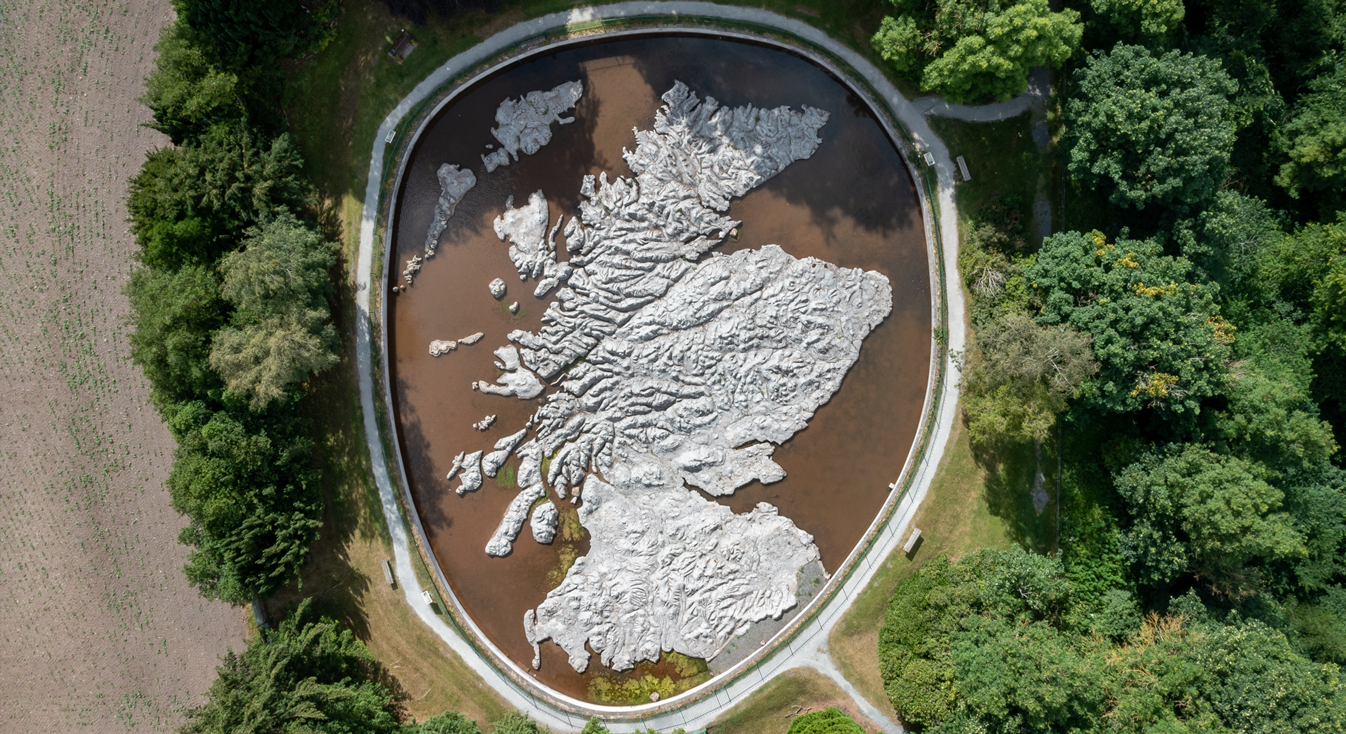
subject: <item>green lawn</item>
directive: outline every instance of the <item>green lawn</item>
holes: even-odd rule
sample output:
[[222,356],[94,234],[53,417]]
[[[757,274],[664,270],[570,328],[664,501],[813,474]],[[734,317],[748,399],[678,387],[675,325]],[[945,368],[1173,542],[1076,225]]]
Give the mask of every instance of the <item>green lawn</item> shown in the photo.
[[870,732],[879,731],[874,723],[862,717],[851,698],[832,681],[810,668],[796,668],[779,675],[736,705],[707,728],[708,734],[784,734],[795,716],[836,707],[848,714]]

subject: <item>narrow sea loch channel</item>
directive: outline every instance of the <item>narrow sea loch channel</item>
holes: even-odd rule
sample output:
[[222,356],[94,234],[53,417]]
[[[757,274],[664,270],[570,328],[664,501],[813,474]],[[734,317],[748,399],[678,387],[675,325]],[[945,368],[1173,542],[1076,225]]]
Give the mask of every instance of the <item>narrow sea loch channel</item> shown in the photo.
[[548,688],[596,703],[635,704],[687,690],[756,650],[805,606],[856,546],[885,503],[917,436],[927,391],[932,348],[930,265],[917,191],[896,146],[862,98],[811,60],[767,45],[707,36],[647,35],[595,41],[529,57],[461,91],[425,125],[405,165],[391,224],[387,325],[389,378],[401,458],[433,554],[461,605],[492,644]]

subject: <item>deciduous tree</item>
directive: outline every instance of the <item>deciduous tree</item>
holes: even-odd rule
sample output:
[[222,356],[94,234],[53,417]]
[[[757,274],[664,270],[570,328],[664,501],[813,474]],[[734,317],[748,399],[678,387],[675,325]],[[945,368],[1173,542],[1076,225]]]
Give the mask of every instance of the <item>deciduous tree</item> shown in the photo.
[[1185,259],[1162,255],[1160,246],[1150,241],[1119,240],[1112,245],[1099,233],[1059,233],[1044,240],[1035,263],[1025,269],[1025,276],[1043,304],[1039,322],[1045,325],[1069,324],[1093,337],[1092,352],[1102,366],[1097,378],[1084,386],[1081,396],[1096,408],[1121,414],[1149,407],[1171,412],[1195,414],[1202,399],[1215,394],[1222,386],[1234,330],[1222,320],[1208,288],[1189,282],[1191,266]]
[[1107,54],[1095,53],[1075,75],[1076,94],[1066,104],[1066,132],[1070,148],[1069,173],[1092,186],[1105,188],[1116,205],[1142,209],[1155,203],[1176,211],[1197,211],[1213,199],[1223,181],[1235,137],[1233,114],[1229,98],[1238,88],[1215,60],[1174,51],[1156,57],[1143,47],[1119,44]]

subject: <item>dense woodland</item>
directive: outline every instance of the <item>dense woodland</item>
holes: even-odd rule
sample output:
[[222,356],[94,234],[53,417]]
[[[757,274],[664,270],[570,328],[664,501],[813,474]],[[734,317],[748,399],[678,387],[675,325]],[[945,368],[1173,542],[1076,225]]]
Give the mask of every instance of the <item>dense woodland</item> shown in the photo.
[[[1061,455],[1059,548],[1047,556],[1014,549],[931,561],[896,590],[881,636],[880,657],[888,693],[907,726],[944,732],[1111,731],[1343,731],[1346,703],[1338,666],[1346,662],[1346,484],[1339,447],[1346,438],[1346,14],[1335,0],[1071,0],[1055,12],[1046,0],[895,0],[871,42],[896,75],[956,102],[981,103],[1020,94],[1034,65],[1052,64],[1071,228],[1033,244],[1024,229],[1023,202],[994,198],[979,204],[960,246],[974,338],[962,359],[966,429],[984,452],[1044,444]],[[178,445],[169,484],[173,505],[190,519],[180,539],[193,548],[185,573],[204,595],[241,604],[295,579],[319,530],[322,508],[310,434],[300,409],[307,379],[336,364],[339,344],[330,316],[335,249],[316,222],[313,192],[285,129],[282,61],[317,54],[334,35],[339,2],[173,0],[178,20],[165,30],[143,100],[172,144],[149,154],[127,202],[140,255],[127,290],[135,311],[133,354]],[[450,713],[416,725],[402,724],[395,682],[351,633],[302,606],[224,661],[206,706],[193,710],[186,731],[478,732],[477,724]],[[832,710],[795,718],[791,733],[860,731],[844,714]],[[417,20],[472,4],[390,0],[388,6]],[[492,723],[506,734],[542,731],[522,714]]]
[[[1064,168],[1072,229],[1030,245],[1020,202],[990,199],[972,214],[960,252],[974,335],[964,361],[964,416],[974,444],[988,453],[1056,442],[1062,457],[1059,548],[1053,557],[987,550],[960,559],[931,561],[896,591],[881,636],[882,673],[892,702],[908,725],[939,732],[1220,732],[1343,731],[1346,700],[1338,666],[1346,662],[1346,482],[1340,445],[1346,438],[1346,300],[1346,7],[1333,2],[1076,0],[1055,14],[1042,3],[903,1],[874,38],[874,46],[910,81],[964,102],[1000,100],[1025,89],[1020,53],[1032,63],[1052,58],[1060,112],[1059,165]],[[981,49],[981,64],[966,63],[963,48]]]

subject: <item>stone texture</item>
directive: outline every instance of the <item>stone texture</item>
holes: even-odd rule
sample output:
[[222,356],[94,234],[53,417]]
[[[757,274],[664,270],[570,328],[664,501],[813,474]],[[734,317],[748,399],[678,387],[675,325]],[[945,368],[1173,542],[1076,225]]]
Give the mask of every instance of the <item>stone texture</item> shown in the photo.
[[429,352],[432,357],[437,357],[455,350],[458,343],[452,340],[433,340],[429,346]]
[[560,85],[549,91],[536,90],[528,93],[518,100],[506,98],[499,106],[495,116],[498,127],[492,129],[492,133],[501,144],[501,148],[481,157],[488,173],[519,158],[519,150],[531,156],[550,141],[552,136],[551,123],[569,124],[574,121],[574,117],[563,117],[562,114],[571,109],[582,96],[583,86],[580,81],[571,81]]
[[495,423],[497,416],[494,414],[483,417],[483,419],[473,424],[473,428],[478,431],[482,431],[483,432],[487,430]]
[[522,399],[532,399],[542,394],[546,387],[537,376],[521,366],[517,349],[513,346],[505,346],[494,351],[497,358],[496,366],[505,372],[493,384],[485,381],[472,382],[472,389],[488,394],[503,396],[517,396]]
[[482,458],[482,471],[488,477],[494,478],[517,446],[522,442],[528,431],[525,429],[497,441],[492,452]]
[[466,193],[475,186],[476,178],[470,169],[460,170],[458,166],[445,163],[437,170],[437,177],[442,191],[434,211],[425,244],[426,257],[433,257],[439,238],[458,204]]
[[528,518],[528,511],[532,504],[545,495],[545,491],[541,483],[526,488],[519,492],[511,503],[492,537],[488,542],[485,551],[489,555],[495,557],[503,557],[512,553],[512,542],[518,535],[524,523]]
[[543,544],[551,544],[556,536],[559,513],[556,507],[550,500],[538,506],[534,511],[530,520],[532,534],[536,542]]
[[791,256],[776,246],[701,259],[741,223],[724,216],[730,201],[816,151],[827,113],[813,109],[722,108],[712,99],[700,100],[679,82],[664,97],[652,130],[636,131],[636,150],[623,153],[636,178],[584,177],[580,215],[564,225],[568,262],[555,263],[557,223],[542,242],[549,214],[541,191],[519,210],[508,206],[496,226],[522,276],[538,277],[541,294],[559,288],[537,333],[514,331],[508,338],[518,346],[519,368],[558,386],[528,422],[536,436],[518,446],[520,491],[487,548],[490,555],[506,554],[530,507],[550,486],[563,500],[568,490],[591,537],[590,551],[525,619],[525,634],[534,646],[550,638],[564,649],[577,672],[587,669],[591,648],[611,668],[622,671],[669,650],[709,660],[757,621],[778,617],[796,605],[798,573],[820,557],[811,537],[765,502],[741,516],[685,487],[684,482],[722,496],[755,479],[769,483],[785,476],[771,457],[774,447],[797,433],[838,388],[867,335],[891,311],[891,286],[883,275]]
[[461,466],[461,485],[454,491],[461,496],[470,491],[475,491],[481,487],[483,482],[480,464],[483,452],[477,451],[466,455],[463,459]]
[[488,289],[494,299],[498,300],[503,298],[506,292],[506,285],[501,278],[493,279],[488,285]]

